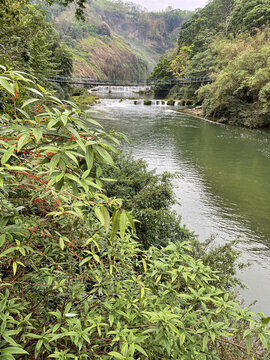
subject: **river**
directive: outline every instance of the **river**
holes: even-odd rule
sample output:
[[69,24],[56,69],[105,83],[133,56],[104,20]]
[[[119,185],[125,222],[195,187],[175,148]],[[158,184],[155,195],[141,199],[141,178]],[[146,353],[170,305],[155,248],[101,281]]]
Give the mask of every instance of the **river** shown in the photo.
[[174,182],[176,196],[181,205],[175,207],[182,217],[182,223],[186,225],[189,230],[194,231],[202,241],[214,235],[216,243],[224,243],[235,239],[239,240],[239,247],[243,252],[242,258],[250,262],[251,266],[238,274],[240,278],[249,288],[240,292],[247,305],[258,300],[251,308],[255,311],[262,311],[270,315],[270,164],[270,133],[265,131],[244,129],[231,126],[217,124],[177,112],[175,107],[160,105],[153,106],[133,105],[135,101],[112,99],[102,99],[100,104],[95,108],[102,113],[98,117],[106,129],[112,129],[125,133],[131,141],[131,145],[123,145],[127,148],[131,148],[135,158],[144,158],[150,169],[155,169],[159,173],[166,171],[179,175]]

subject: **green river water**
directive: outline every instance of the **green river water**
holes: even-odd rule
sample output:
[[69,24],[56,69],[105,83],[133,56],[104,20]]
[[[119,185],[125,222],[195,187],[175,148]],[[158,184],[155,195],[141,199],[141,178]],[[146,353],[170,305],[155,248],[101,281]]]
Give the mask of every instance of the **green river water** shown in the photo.
[[214,235],[216,243],[222,243],[235,239],[239,239],[239,246],[243,253],[243,259],[251,261],[251,267],[238,275],[250,289],[240,291],[247,305],[255,300],[259,301],[252,307],[256,311],[263,311],[270,316],[270,154],[270,133],[265,131],[245,129],[213,123],[177,112],[174,107],[158,105],[154,106],[134,105],[134,101],[126,100],[120,103],[115,99],[103,99],[96,109],[102,111],[101,122],[107,129],[113,129],[124,133],[131,139],[131,144],[126,148],[131,148],[135,157],[145,159],[150,169],[154,169],[158,172],[169,171],[179,175],[175,181],[175,193],[181,205],[175,208],[182,216],[182,221],[187,227],[198,235],[199,239],[204,240]]

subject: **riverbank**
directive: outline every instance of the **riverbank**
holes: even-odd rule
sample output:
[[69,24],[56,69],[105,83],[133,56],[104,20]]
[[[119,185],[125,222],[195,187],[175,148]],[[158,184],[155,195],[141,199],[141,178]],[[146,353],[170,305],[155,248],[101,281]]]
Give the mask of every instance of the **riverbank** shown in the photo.
[[81,106],[83,107],[88,106],[92,106],[98,104],[100,101],[98,96],[90,94],[88,90],[86,88],[82,87],[75,87],[70,98],[70,100],[80,107]]
[[203,111],[201,107],[197,108],[190,108],[182,109],[179,111],[190,115],[196,116],[202,118],[203,118]]
[[202,120],[219,124],[223,124],[223,122],[218,119],[213,119],[207,118],[203,116],[203,111],[201,107],[197,107],[199,108],[190,108],[177,110],[181,113],[193,116],[194,117]]

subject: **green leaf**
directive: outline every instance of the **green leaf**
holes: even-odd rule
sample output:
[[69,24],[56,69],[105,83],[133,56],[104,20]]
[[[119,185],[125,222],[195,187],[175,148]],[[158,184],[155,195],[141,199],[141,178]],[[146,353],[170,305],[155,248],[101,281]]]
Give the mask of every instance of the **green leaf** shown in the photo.
[[26,88],[30,91],[33,92],[38,95],[42,97],[44,95],[36,89],[32,88]]
[[127,226],[127,219],[126,212],[124,211],[122,211],[120,217],[120,236],[123,240],[124,238]]
[[185,333],[181,333],[180,336],[180,346],[184,346],[183,345],[185,341],[186,337]]
[[5,152],[3,156],[2,155],[1,163],[4,164],[6,163],[13,154],[14,153],[15,145],[14,145],[11,147],[6,151]]
[[119,353],[114,351],[107,353],[114,358],[119,359],[125,359],[125,357]]
[[34,135],[37,142],[39,142],[42,137],[43,133],[42,134],[42,129],[40,128],[34,128],[33,131],[33,135]]
[[65,154],[67,156],[78,166],[79,166],[79,164],[76,157],[70,152],[68,151],[66,151]]
[[131,225],[133,231],[136,232],[136,230],[133,218],[127,211],[126,213],[127,217],[130,225]]
[[249,334],[246,338],[246,348],[249,355],[250,355],[251,349],[251,337]]
[[112,218],[112,229],[111,233],[110,240],[113,240],[117,233],[119,229],[119,210],[115,210],[115,211]]
[[147,264],[145,259],[143,258],[142,257],[142,261],[144,269],[145,274],[147,274]]
[[1,86],[7,91],[11,94],[14,95],[14,90],[13,86],[9,83],[10,82],[2,77],[0,77],[0,86]]
[[42,91],[43,94],[46,94],[46,92],[45,88],[40,85],[41,84],[36,84],[38,88]]
[[31,98],[27,100],[23,103],[22,108],[22,109],[28,105],[35,102],[40,101],[40,99],[36,98]]
[[24,133],[20,138],[18,142],[17,148],[18,152],[20,151],[22,147],[26,144],[30,137],[30,134],[28,133]]
[[97,217],[101,223],[105,228],[106,231],[109,230],[110,224],[110,216],[108,211],[106,207],[102,206],[103,207],[95,207],[95,209],[94,210]]
[[4,242],[5,242],[5,238],[6,238],[5,234],[2,234],[0,237],[0,247],[3,246]]
[[206,351],[208,347],[207,348],[208,340],[208,336],[209,338],[208,334],[205,334],[203,340],[203,345],[202,350],[205,351]]
[[17,262],[13,262],[13,274],[16,275],[17,269]]
[[64,241],[62,237],[59,238],[59,243],[61,250],[64,250],[65,246],[65,245]]
[[5,250],[4,252],[0,253],[0,257],[3,257],[12,252],[16,251],[16,247],[12,246],[14,247],[11,247]]
[[265,335],[261,333],[260,335],[259,333],[259,337],[261,341],[265,348],[266,349],[268,350],[269,344],[268,346],[268,342],[265,336],[263,336]]
[[58,155],[54,155],[51,159],[50,163],[49,164],[50,174],[52,174],[52,173],[56,168],[56,166],[60,160],[60,154],[56,154]]
[[93,146],[87,146],[86,149],[86,161],[88,169],[88,170],[92,170],[91,169],[93,165],[94,159],[94,151],[92,147]]
[[142,347],[137,344],[135,345],[135,349],[147,357],[148,357],[147,353],[145,351]]
[[105,162],[111,165],[112,166],[114,166],[114,163],[112,158],[110,154],[102,147],[98,145],[95,146],[95,151],[97,151],[101,157],[105,160]]
[[21,348],[17,347],[7,347],[9,348],[2,349],[1,352],[1,356],[5,355],[14,354],[29,354],[28,352]]
[[81,266],[83,265],[91,260],[92,260],[92,256],[89,256],[87,257],[81,261],[82,262],[78,265]]
[[17,108],[17,112],[18,111],[22,114],[23,114],[25,118],[30,119],[30,118],[29,114],[25,111],[19,108]]
[[270,317],[263,317],[261,322],[262,322],[263,325],[267,326],[268,325],[270,321]]

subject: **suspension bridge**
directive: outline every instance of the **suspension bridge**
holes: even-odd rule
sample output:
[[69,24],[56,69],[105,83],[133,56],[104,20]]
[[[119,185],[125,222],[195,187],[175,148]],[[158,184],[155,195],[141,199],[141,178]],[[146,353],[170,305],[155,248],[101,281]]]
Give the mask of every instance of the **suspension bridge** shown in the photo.
[[126,86],[139,87],[146,86],[150,87],[159,86],[173,86],[177,85],[184,86],[192,84],[202,84],[211,83],[213,80],[209,76],[189,77],[184,77],[168,79],[164,79],[160,80],[161,79],[145,80],[127,80],[105,79],[94,79],[86,77],[72,77],[56,76],[48,79],[48,81],[63,84],[72,84],[81,85],[86,87],[107,86]]

